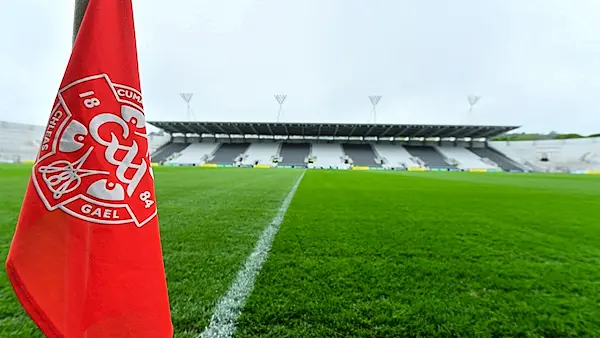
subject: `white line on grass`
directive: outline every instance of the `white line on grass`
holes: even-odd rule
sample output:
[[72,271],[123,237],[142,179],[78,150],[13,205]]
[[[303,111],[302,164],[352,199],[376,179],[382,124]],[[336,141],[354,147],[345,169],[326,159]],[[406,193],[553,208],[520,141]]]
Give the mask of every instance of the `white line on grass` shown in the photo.
[[236,279],[226,294],[220,300],[217,305],[211,318],[209,326],[203,331],[199,337],[204,338],[212,338],[231,337],[236,329],[236,324],[238,319],[241,314],[246,301],[250,293],[253,289],[255,281],[267,257],[272,245],[275,236],[278,231],[293,197],[303,177],[305,172],[303,172],[291,189],[278,210],[277,214],[259,238],[253,251],[248,257],[243,267],[238,273]]

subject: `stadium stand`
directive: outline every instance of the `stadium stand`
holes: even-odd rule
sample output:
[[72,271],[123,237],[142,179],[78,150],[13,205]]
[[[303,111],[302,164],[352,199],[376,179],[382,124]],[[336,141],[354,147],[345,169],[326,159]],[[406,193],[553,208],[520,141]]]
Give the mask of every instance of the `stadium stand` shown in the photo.
[[[189,142],[190,137],[197,137],[200,142],[208,141],[223,143],[217,150],[209,163],[218,163],[226,165],[250,165],[271,160],[278,155],[279,165],[288,166],[347,169],[350,162],[356,166],[394,168],[405,167],[410,168],[427,167],[458,170],[453,164],[460,164],[456,159],[448,160],[433,147],[441,146],[482,147],[488,138],[500,135],[518,127],[511,126],[416,125],[380,124],[340,124],[228,122],[152,121],[148,123],[172,135],[174,142]],[[463,160],[462,169],[477,163],[477,169],[496,168],[495,163],[486,158],[475,161],[477,155],[473,154],[469,156],[460,153],[470,161]],[[257,150],[261,155],[253,160],[257,139],[266,144],[265,140],[273,140],[273,149]],[[239,147],[226,145],[240,141],[247,142],[244,149],[235,149],[226,154],[222,154],[229,147]],[[279,152],[275,151],[274,147],[279,147]]]
[[483,159],[487,159],[486,158],[495,163],[502,169],[506,171],[521,171],[526,168],[524,168],[511,159],[505,155],[490,147],[483,147],[479,148],[469,148],[470,152],[471,151]]
[[549,171],[586,170],[600,170],[600,138],[582,138],[578,139],[552,140],[528,141],[496,141],[490,142],[490,145],[499,151],[512,157],[519,163],[537,170]]
[[273,164],[273,159],[279,157],[279,151],[281,144],[273,142],[265,142],[263,143],[251,143],[251,144],[243,156],[242,164],[249,165],[269,165]]
[[407,168],[422,167],[416,160],[405,148],[398,144],[375,144],[374,147],[377,152],[381,158],[383,162],[385,167],[390,168]]
[[456,146],[441,146],[436,149],[448,160],[452,163],[455,163],[456,167],[463,169],[489,169],[498,168],[498,165],[490,160],[484,161],[481,157],[465,148]]
[[221,143],[214,153],[212,159],[206,162],[213,164],[226,164],[239,163],[242,158],[242,156],[246,151],[250,145],[250,143],[244,143]]
[[45,132],[45,128],[41,126],[7,122],[0,122],[0,162],[14,162],[31,161],[35,160],[41,143],[41,139]]
[[213,153],[219,145],[218,143],[201,142],[197,142],[191,144],[181,151],[178,156],[171,160],[170,163],[176,164],[189,165],[195,165],[202,164],[211,159]]
[[438,152],[433,146],[422,146],[408,145],[410,146],[405,146],[408,152],[419,159],[423,161],[427,167],[432,168],[439,168],[446,169],[455,168],[455,166],[447,162],[443,155]]
[[343,144],[343,149],[345,153],[350,159],[353,165],[357,166],[376,167],[381,167],[381,160],[380,160],[370,144]]
[[149,150],[151,154],[155,153],[159,148],[165,145],[171,141],[171,137],[169,134],[165,133],[156,133],[152,132],[148,134],[148,136]]
[[162,163],[170,160],[174,156],[175,156],[183,150],[189,145],[185,143],[175,143],[171,142],[164,145],[156,150],[155,154],[151,154],[151,158],[152,162]]
[[340,143],[312,143],[312,149],[311,156],[313,159],[312,167],[324,169],[345,169],[349,166],[344,163],[344,158],[345,154]]
[[308,143],[282,143],[280,153],[280,162],[279,160],[280,165],[291,166],[300,166],[298,167],[306,166],[307,162],[307,158],[309,157],[311,149],[311,145]]

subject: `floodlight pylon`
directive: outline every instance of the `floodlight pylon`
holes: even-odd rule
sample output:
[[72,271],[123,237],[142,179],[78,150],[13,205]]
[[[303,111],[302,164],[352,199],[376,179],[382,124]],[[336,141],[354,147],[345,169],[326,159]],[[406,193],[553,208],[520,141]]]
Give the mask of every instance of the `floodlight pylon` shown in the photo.
[[193,96],[193,93],[180,93],[181,98],[186,102],[187,108],[186,113],[189,120],[191,121],[195,120],[195,116],[194,114],[190,103]]
[[376,107],[382,97],[381,95],[372,95],[368,97],[372,105],[373,115],[373,123],[377,123],[377,116]]
[[287,97],[287,95],[285,94],[276,94],[274,96],[279,106],[277,117],[277,122],[280,122],[280,118],[281,116],[283,103],[284,103]]
[[478,103],[482,96],[470,95],[466,98],[468,99],[469,107],[469,113],[473,112],[472,111],[474,106]]

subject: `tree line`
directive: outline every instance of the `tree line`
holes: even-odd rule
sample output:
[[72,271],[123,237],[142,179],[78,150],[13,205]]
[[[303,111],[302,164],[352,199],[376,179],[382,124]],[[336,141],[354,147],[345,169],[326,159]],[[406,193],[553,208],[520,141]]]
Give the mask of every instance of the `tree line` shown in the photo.
[[583,138],[587,138],[600,137],[600,133],[597,133],[589,135],[583,135],[575,133],[565,133],[563,134],[555,132],[551,132],[547,134],[531,133],[511,133],[492,138],[493,141],[523,141],[546,140],[574,139]]

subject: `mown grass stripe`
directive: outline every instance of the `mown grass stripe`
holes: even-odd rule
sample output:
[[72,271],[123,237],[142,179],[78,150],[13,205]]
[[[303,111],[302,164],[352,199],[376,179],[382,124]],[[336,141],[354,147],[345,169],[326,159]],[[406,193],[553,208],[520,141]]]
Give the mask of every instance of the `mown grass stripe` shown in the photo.
[[254,249],[247,259],[243,267],[238,273],[234,282],[228,291],[219,301],[211,318],[209,326],[203,331],[199,337],[206,338],[223,337],[232,337],[236,329],[236,322],[240,316],[247,299],[253,289],[255,281],[267,257],[272,245],[272,243],[278,231],[293,197],[305,173],[303,172],[293,186],[280,207],[277,214],[263,232],[256,244]]

